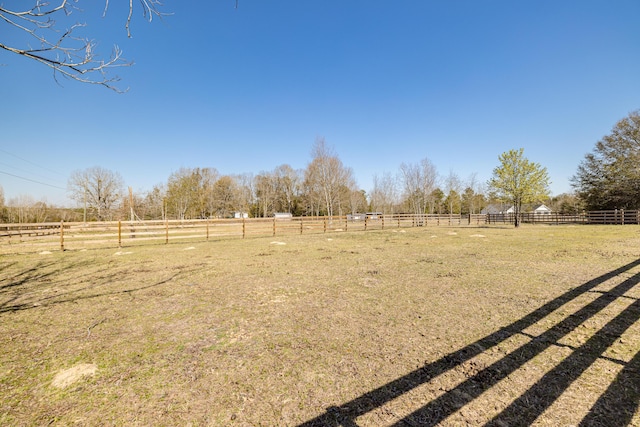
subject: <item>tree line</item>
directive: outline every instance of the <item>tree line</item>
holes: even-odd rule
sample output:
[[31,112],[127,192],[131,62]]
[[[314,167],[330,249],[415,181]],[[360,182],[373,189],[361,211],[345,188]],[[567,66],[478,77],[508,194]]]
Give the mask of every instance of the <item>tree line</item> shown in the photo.
[[[129,220],[227,218],[237,215],[252,217],[268,217],[277,212],[286,212],[296,216],[342,215],[367,212],[380,212],[386,214],[400,213],[477,214],[489,203],[500,203],[498,196],[490,193],[486,185],[478,180],[475,173],[464,180],[451,170],[446,176],[440,176],[435,166],[426,158],[416,163],[403,163],[396,174],[387,173],[375,177],[370,195],[358,187],[352,169],[344,165],[335,152],[321,137],[314,144],[311,151],[312,158],[305,169],[295,169],[286,164],[258,174],[222,175],[214,168],[182,168],[170,175],[167,180],[144,193],[128,192],[120,174],[97,166],[72,172],[68,182],[69,196],[78,203],[74,209],[55,208],[24,195],[10,200],[6,205],[0,189],[0,221],[15,223],[61,221]],[[572,208],[571,196],[564,195],[547,202],[561,209]]]
[[499,166],[494,169],[492,178],[486,184],[477,180],[475,172],[463,180],[455,171],[442,176],[428,157],[414,163],[402,163],[395,174],[387,172],[373,177],[373,187],[369,194],[357,186],[352,169],[344,165],[332,148],[321,137],[313,143],[311,160],[305,169],[295,169],[286,164],[258,174],[221,175],[215,168],[183,168],[171,174],[166,181],[141,194],[126,191],[121,174],[97,166],[71,173],[68,184],[70,197],[77,202],[76,208],[71,209],[52,206],[24,195],[6,201],[0,186],[0,221],[16,223],[58,221],[67,221],[224,218],[240,215],[252,217],[268,217],[277,212],[286,212],[296,216],[342,215],[366,212],[395,213],[479,214],[489,204],[513,205],[519,213],[527,203],[544,203],[555,212],[573,214],[585,210],[640,209],[640,112],[636,111],[616,123],[611,132],[596,143],[593,152],[586,154],[571,181],[575,193],[549,197],[546,169],[524,157],[523,150],[511,150],[499,156]]

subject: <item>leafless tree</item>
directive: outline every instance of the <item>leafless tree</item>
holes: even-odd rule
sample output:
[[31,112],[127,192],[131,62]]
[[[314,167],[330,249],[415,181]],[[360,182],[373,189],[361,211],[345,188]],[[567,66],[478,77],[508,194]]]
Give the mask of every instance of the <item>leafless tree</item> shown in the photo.
[[215,209],[213,212],[217,217],[226,218],[231,214],[238,204],[237,202],[239,191],[239,187],[233,177],[226,175],[218,179],[213,186],[212,195],[215,202]]
[[147,192],[142,202],[143,208],[143,212],[138,212],[138,214],[141,218],[148,219],[160,219],[165,220],[166,218],[165,206],[166,194],[166,186],[163,184],[158,184],[153,187],[151,191]]
[[210,167],[204,168],[196,168],[197,178],[198,208],[198,216],[201,218],[205,218],[211,215],[219,215],[219,210],[221,210],[218,197],[215,193],[217,184],[220,179],[220,175],[217,169]]
[[236,209],[242,213],[249,213],[251,206],[255,204],[255,195],[254,178],[251,173],[246,173],[244,174],[236,175],[234,178],[238,187],[237,204]]
[[[80,0],[31,0],[30,5],[23,1],[10,0],[0,4],[0,28],[4,28],[2,39],[15,41],[12,45],[0,41],[0,48],[10,52],[35,61],[52,69],[55,78],[60,75],[80,82],[101,85],[116,91],[122,91],[115,86],[120,77],[109,75],[113,68],[132,65],[122,58],[122,52],[116,44],[108,59],[102,59],[96,51],[97,42],[82,35],[88,24],[75,22],[72,17],[84,11],[80,8]],[[162,17],[160,0],[139,0],[143,16],[150,21],[154,17]],[[128,36],[131,37],[130,26],[134,10],[134,0],[128,0],[128,14],[123,23]],[[106,16],[109,6],[109,0],[105,0],[102,16]]]
[[380,178],[376,174],[373,178],[373,188],[370,196],[370,200],[372,211],[381,212],[386,214],[393,213],[398,202],[398,191],[397,178],[388,173],[384,173]]
[[89,169],[73,171],[68,182],[68,187],[71,198],[84,206],[95,210],[96,217],[99,221],[108,219],[114,209],[121,200],[124,185],[123,180],[119,173],[115,172],[96,166]]
[[193,211],[198,199],[197,188],[197,183],[195,183],[195,175],[193,170],[189,168],[181,168],[176,172],[172,173],[168,179],[166,195],[166,205],[167,217],[174,217],[181,220],[185,219],[193,215]]
[[274,174],[269,172],[263,172],[256,176],[254,182],[258,211],[257,216],[267,217],[276,211],[275,205],[276,201],[278,186],[277,180]]
[[277,192],[276,197],[276,210],[280,212],[285,212],[292,213],[293,211],[295,199],[299,196],[301,181],[301,173],[292,168],[290,165],[284,164],[277,167],[274,171],[274,177],[276,181]]
[[414,164],[401,164],[400,169],[404,190],[404,197],[414,214],[422,214],[426,213],[429,200],[437,185],[438,175],[435,167],[428,158],[424,158],[420,163]]
[[36,223],[45,222],[47,219],[47,212],[48,208],[46,203],[42,201],[36,202],[32,196],[28,195],[19,195],[19,196],[9,199],[7,206],[9,222],[20,223]]
[[366,198],[366,193],[362,190],[358,188],[351,168],[345,168],[346,175],[345,180],[338,188],[338,193],[335,206],[339,216],[345,215],[347,213],[356,214],[354,213],[366,211],[367,207]]
[[206,218],[213,214],[217,214],[220,207],[214,193],[216,183],[219,179],[219,172],[214,168],[181,168],[170,176],[168,180],[166,194],[166,204],[169,215],[178,219],[197,218]]
[[364,212],[367,210],[367,200],[366,195],[364,190],[356,190],[354,189],[349,191],[349,213],[354,214]]
[[424,192],[422,186],[422,175],[420,166],[417,164],[408,164],[402,163],[400,166],[400,170],[403,181],[404,193],[404,197],[410,206],[413,213],[416,214],[422,214],[426,212],[427,195]]
[[[349,168],[345,167],[337,156],[327,145],[323,138],[318,138],[314,144],[312,151],[313,159],[305,171],[305,181],[304,185],[308,196],[313,199],[312,204],[318,207],[322,206],[325,210],[326,215],[333,216],[336,211],[340,212],[342,207],[340,196],[341,192],[345,187],[349,189],[354,189],[355,181],[353,178],[353,171]],[[349,197],[348,192],[345,196]]]
[[457,174],[451,170],[450,171],[446,178],[444,179],[445,189],[447,196],[448,212],[451,214],[455,212],[455,204],[461,205],[462,182]]

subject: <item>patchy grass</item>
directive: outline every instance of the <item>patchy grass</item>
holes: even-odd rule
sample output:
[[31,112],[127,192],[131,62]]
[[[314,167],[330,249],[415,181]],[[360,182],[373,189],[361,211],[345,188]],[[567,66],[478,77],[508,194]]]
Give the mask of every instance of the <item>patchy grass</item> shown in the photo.
[[[462,425],[512,425],[523,419],[543,425],[576,425],[584,419],[594,426],[621,419],[640,426],[638,373],[640,266],[632,263],[640,258],[640,229],[633,226],[524,226],[519,229],[492,227],[427,228],[248,239],[31,254],[6,253],[0,259],[0,425],[232,425],[242,426],[301,425]],[[92,370],[55,387],[55,376],[89,366]],[[624,390],[623,407],[609,397],[619,389]]]

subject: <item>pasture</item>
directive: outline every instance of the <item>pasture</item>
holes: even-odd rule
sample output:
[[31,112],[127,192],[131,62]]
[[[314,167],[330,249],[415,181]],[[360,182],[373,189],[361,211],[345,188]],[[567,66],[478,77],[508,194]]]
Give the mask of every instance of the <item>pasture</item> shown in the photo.
[[571,226],[525,225],[517,229],[507,226],[423,227],[367,231],[151,244],[125,248],[101,247],[37,253],[14,246],[0,250],[0,425],[316,426],[522,425],[640,425],[640,228],[636,226]]

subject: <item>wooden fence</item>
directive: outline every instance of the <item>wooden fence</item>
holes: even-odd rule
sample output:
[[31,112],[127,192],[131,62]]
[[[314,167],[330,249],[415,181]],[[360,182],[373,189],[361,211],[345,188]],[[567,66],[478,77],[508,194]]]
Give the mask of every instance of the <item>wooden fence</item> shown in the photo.
[[[570,215],[553,213],[547,214],[521,213],[519,217],[521,223],[534,224],[554,224],[558,225],[563,224],[589,224],[588,217],[584,214],[580,214]],[[486,214],[486,220],[487,224],[513,224],[515,220],[515,214],[510,213],[508,214]]]
[[[573,215],[568,215],[555,213],[545,214],[524,213],[520,214],[520,219],[521,223],[541,224],[576,224],[627,225],[640,224],[640,211],[634,210],[609,210],[605,211],[591,211]],[[486,224],[492,224],[505,223],[514,224],[515,214],[509,214],[490,214],[486,215]]]
[[634,225],[640,224],[640,211],[634,210],[616,210],[612,211],[590,211],[585,214],[588,223],[595,224],[606,224],[625,225],[629,224]]
[[144,242],[167,243],[188,239],[199,240],[320,233],[327,233],[345,231],[361,231],[424,226],[452,226],[486,224],[486,215],[423,215],[395,214],[393,215],[375,215],[367,216],[362,219],[352,219],[345,216],[319,217],[272,218],[139,221],[84,222],[25,224],[0,224],[0,245],[13,245],[21,243],[31,243],[35,246],[51,248],[55,246],[62,250],[85,247],[90,245],[129,246],[140,244]]
[[[31,244],[36,247],[67,249],[80,249],[91,245],[132,246],[145,242],[166,243],[189,239],[198,240],[303,234],[377,230],[429,226],[479,226],[487,224],[513,224],[514,215],[434,215],[394,214],[390,215],[370,215],[358,220],[346,216],[318,217],[227,219],[147,221],[83,222],[27,224],[0,224],[0,245],[4,247],[17,244]],[[543,215],[525,214],[521,216],[523,223],[565,224],[569,223],[592,224],[640,224],[640,211],[599,211],[575,215]]]

